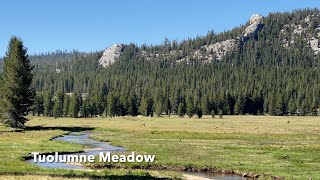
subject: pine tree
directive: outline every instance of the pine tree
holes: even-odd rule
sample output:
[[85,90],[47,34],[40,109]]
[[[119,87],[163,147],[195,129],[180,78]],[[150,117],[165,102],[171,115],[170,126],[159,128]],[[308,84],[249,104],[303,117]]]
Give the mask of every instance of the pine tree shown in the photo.
[[316,116],[318,112],[319,105],[319,101],[317,97],[314,96],[312,102],[311,107],[311,111],[312,115]]
[[178,108],[177,113],[179,116],[180,117],[184,117],[185,113],[185,106],[183,102],[180,102]]
[[210,114],[211,110],[211,106],[208,98],[207,97],[203,97],[202,100],[202,105],[201,103],[202,107],[203,114]]
[[41,93],[37,95],[35,101],[34,108],[35,108],[34,110],[38,116],[41,116],[39,115],[44,113],[43,98],[43,94]]
[[60,103],[59,102],[55,102],[54,105],[53,110],[53,114],[54,118],[58,118],[59,116]]
[[46,116],[50,116],[52,115],[53,107],[52,94],[49,92],[45,92],[44,95],[44,115]]
[[143,116],[148,116],[149,115],[148,112],[148,99],[147,98],[143,98],[141,101],[140,107],[139,108],[140,114],[145,115]]
[[155,107],[154,109],[154,102],[152,98],[148,98],[147,109],[147,116],[151,115],[149,116],[153,117]]
[[78,117],[79,111],[80,111],[80,107],[79,96],[78,97],[77,93],[74,93],[71,98],[70,102],[69,113],[70,117],[74,117],[74,118]]
[[219,118],[222,119],[223,117],[223,112],[220,108],[219,110]]
[[119,108],[118,106],[119,110],[119,114],[122,116],[124,116],[128,114],[128,109],[127,96],[126,98],[123,94],[121,97],[120,95],[119,102]]
[[102,117],[105,110],[105,102],[104,104],[105,99],[103,94],[101,94],[95,98],[97,111],[97,115],[100,115],[98,116]]
[[288,113],[289,111],[290,115],[294,115],[295,114],[297,109],[296,104],[294,101],[294,98],[290,98],[288,105]]
[[216,111],[212,110],[211,115],[212,118],[215,118],[215,112]]
[[156,104],[155,111],[155,115],[156,113],[157,117],[160,117],[162,113],[162,102],[159,100]]
[[108,96],[108,107],[107,105],[108,109],[108,115],[111,117],[115,117],[117,114],[117,101],[115,95],[114,96],[111,92]]
[[33,115],[41,116],[40,115],[40,114],[44,114],[44,106],[43,102],[44,103],[43,95],[44,94],[41,93],[37,94],[34,102],[33,109]]
[[234,113],[237,115],[242,115],[244,112],[245,102],[244,98],[241,97],[240,96],[236,102],[234,109]]
[[54,104],[53,110],[53,114],[55,118],[62,117],[63,113],[63,109],[64,95],[62,92],[59,92],[56,98],[56,100]]
[[197,113],[197,117],[200,118],[202,118],[203,114],[203,111],[200,105],[198,105],[196,113]]
[[35,93],[30,87],[32,80],[33,76],[31,72],[33,68],[30,63],[27,53],[27,49],[24,47],[23,43],[20,38],[15,37],[11,37],[8,47],[8,50],[4,59],[4,63],[2,80],[1,85],[1,105],[2,111],[5,116],[3,120],[4,124],[13,128],[23,128],[25,123],[27,120],[26,116],[31,109],[34,99]]
[[195,112],[193,102],[192,99],[190,99],[187,101],[187,105],[186,112],[189,118],[193,117],[194,113],[195,113],[194,110]]
[[283,116],[285,114],[286,108],[285,110],[286,105],[285,104],[283,95],[278,95],[276,101],[276,106],[274,111],[274,115],[281,116]]
[[276,102],[277,104],[276,100],[277,101],[274,94],[273,93],[269,99],[269,108],[268,106],[269,114],[272,115],[276,115],[277,111],[276,113]]
[[137,98],[135,94],[134,94],[130,96],[129,95],[128,106],[128,111],[129,115],[133,116],[137,116],[138,114]]
[[66,94],[65,95],[63,105],[64,105],[63,108],[63,114],[65,117],[68,116],[69,112],[70,101],[70,97]]
[[81,113],[82,117],[88,117],[89,115],[90,110],[89,109],[88,101],[86,98],[83,102],[82,108],[81,109]]
[[165,102],[164,110],[166,114],[166,115],[170,116],[171,112],[171,104],[169,96],[167,96]]

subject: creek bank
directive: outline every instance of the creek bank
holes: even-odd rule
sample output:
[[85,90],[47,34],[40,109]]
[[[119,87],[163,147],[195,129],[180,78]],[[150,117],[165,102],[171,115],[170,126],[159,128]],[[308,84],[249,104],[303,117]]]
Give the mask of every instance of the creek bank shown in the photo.
[[[33,162],[33,156],[27,156],[23,158],[29,163],[35,164],[41,167],[50,168],[57,168],[79,170],[106,169],[104,168],[140,169],[144,170],[163,171],[175,171],[183,174],[185,178],[195,177],[205,179],[217,179],[232,180],[236,180],[255,179],[261,176],[258,174],[246,173],[242,173],[237,171],[231,170],[225,170],[212,167],[206,167],[200,168],[192,166],[184,167],[186,166],[166,165],[148,164],[134,165],[130,167],[124,165],[116,164],[85,164],[86,166],[79,164],[72,164],[57,162],[50,163],[42,162]],[[106,153],[111,152],[127,152],[127,150],[123,147],[112,146],[107,142],[100,141],[92,139],[89,132],[77,133],[73,132],[69,133],[70,134],[55,137],[50,140],[57,141],[62,141],[71,143],[78,144],[91,147],[82,151],[72,152],[59,152],[59,154],[72,155],[98,155],[102,152]],[[56,152],[49,153],[39,153],[45,155],[52,155]],[[271,176],[274,179],[282,179],[277,177]]]
[[[107,168],[112,169],[139,169],[157,171],[175,171],[180,172],[184,174],[187,174],[192,175],[193,173],[217,175],[221,175],[226,177],[228,176],[237,177],[241,179],[255,179],[265,175],[256,174],[250,173],[243,173],[238,171],[232,170],[221,169],[212,167],[205,167],[201,168],[193,166],[191,167],[180,166],[174,165],[175,166],[165,165],[154,164],[140,165],[134,165],[129,167],[129,166],[118,164],[95,164],[87,166],[93,169],[103,169]],[[272,178],[279,180],[283,178],[274,177],[273,175]]]

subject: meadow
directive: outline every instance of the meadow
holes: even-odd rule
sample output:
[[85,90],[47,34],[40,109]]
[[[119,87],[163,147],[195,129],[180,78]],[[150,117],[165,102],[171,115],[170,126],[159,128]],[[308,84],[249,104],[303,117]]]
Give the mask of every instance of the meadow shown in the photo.
[[[45,176],[59,176],[59,178],[78,178],[107,177],[112,179],[131,177],[149,178],[152,176],[176,178],[180,176],[173,173],[158,174],[142,170],[135,170],[135,168],[197,170],[206,170],[242,173],[260,176],[260,179],[271,179],[275,177],[287,179],[320,179],[320,117],[307,117],[299,116],[293,117],[285,116],[281,117],[269,116],[225,116],[221,119],[205,116],[201,119],[195,118],[163,117],[158,118],[142,117],[90,118],[60,118],[36,117],[30,116],[25,131],[13,132],[8,128],[0,126],[0,173],[3,177],[10,176],[11,178],[18,177],[12,175]],[[121,167],[125,169],[86,171],[78,171],[46,169],[25,163],[22,158],[32,152],[52,152],[56,151],[63,152],[79,151],[85,148],[80,145],[69,144],[64,142],[50,141],[50,138],[64,134],[72,131],[93,131],[91,137],[98,140],[109,142],[113,145],[122,146],[129,150],[144,154],[156,154],[156,161],[152,164],[106,164],[98,162],[86,165],[94,168],[113,167]]]

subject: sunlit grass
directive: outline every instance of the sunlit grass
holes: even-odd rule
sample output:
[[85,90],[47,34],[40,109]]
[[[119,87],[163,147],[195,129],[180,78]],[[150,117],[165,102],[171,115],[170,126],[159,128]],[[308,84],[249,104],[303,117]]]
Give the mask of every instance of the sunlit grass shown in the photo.
[[[221,119],[207,116],[201,119],[195,118],[163,117],[159,118],[137,117],[93,118],[80,119],[68,118],[57,119],[44,117],[31,117],[28,126],[65,127],[94,127],[92,138],[109,141],[114,145],[124,146],[130,151],[135,151],[139,153],[156,155],[155,165],[193,167],[201,168],[206,167],[212,167],[256,174],[268,174],[287,177],[289,179],[306,179],[310,177],[314,179],[320,179],[320,117],[283,117],[261,116],[225,116]],[[1,133],[0,142],[0,172],[39,172],[55,174],[63,174],[68,172],[43,169],[21,161],[21,157],[33,151],[47,152],[54,151],[72,151],[83,150],[82,146],[60,142],[48,141],[51,137],[67,133],[61,130],[27,131],[23,133],[15,132],[6,132],[6,128],[0,126]],[[130,167],[138,164],[123,164]],[[103,172],[94,172],[98,174]]]

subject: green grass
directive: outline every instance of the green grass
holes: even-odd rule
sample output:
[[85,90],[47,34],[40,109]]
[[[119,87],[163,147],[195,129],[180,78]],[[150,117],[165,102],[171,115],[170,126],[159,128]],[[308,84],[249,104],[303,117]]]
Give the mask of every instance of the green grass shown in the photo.
[[[220,169],[233,170],[240,172],[248,172],[256,174],[270,174],[276,176],[282,176],[288,179],[307,179],[311,177],[315,179],[320,179],[320,117],[283,117],[261,116],[226,116],[222,119],[212,119],[206,116],[202,119],[170,117],[155,118],[135,117],[103,118],[93,118],[81,119],[65,118],[57,119],[42,117],[32,117],[27,126],[62,127],[75,127],[94,128],[93,138],[105,141],[109,141],[114,145],[124,146],[130,151],[135,151],[142,154],[155,154],[157,159],[154,165],[204,168],[205,167],[212,167]],[[47,170],[33,166],[21,161],[21,157],[33,151],[47,152],[54,151],[76,151],[84,148],[80,146],[61,142],[48,141],[50,137],[60,135],[66,132],[62,130],[48,130],[27,131],[23,133],[13,132],[5,132],[4,128],[0,126],[1,133],[0,138],[0,172],[14,173],[19,172],[30,172],[48,174],[68,174],[68,171]],[[124,164],[129,167],[138,164]],[[91,172],[96,175],[103,172]]]
[[[74,152],[83,150],[85,147],[79,145],[56,141],[49,141],[50,138],[68,133],[67,131],[57,130],[28,130],[20,132],[11,132],[11,129],[0,125],[0,179],[66,179],[73,178],[80,179],[88,177],[91,178],[98,178],[105,177],[111,179],[132,179],[132,177],[143,179],[150,179],[152,174],[160,177],[166,175],[166,171],[162,174],[146,171],[125,169],[119,170],[118,169],[106,171],[84,171],[57,169],[53,169],[41,168],[35,165],[32,165],[24,161],[24,156],[29,156],[31,152]],[[55,129],[53,126],[48,129]],[[167,173],[167,177],[172,174]],[[22,175],[28,175],[26,176],[20,176]]]

